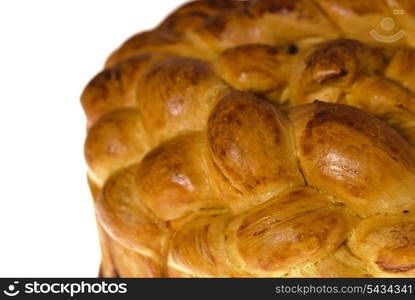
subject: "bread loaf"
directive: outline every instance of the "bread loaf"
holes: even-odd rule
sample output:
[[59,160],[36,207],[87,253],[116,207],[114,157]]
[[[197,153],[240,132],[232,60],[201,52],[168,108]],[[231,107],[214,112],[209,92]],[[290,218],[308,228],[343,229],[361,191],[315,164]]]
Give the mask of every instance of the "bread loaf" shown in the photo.
[[102,251],[100,276],[107,277],[415,277],[415,2],[406,0],[378,0],[366,2],[347,0],[198,0],[184,4],[153,29],[131,37],[110,55],[103,69],[85,87],[80,99],[87,118],[85,156],[88,166],[88,180],[93,196]]

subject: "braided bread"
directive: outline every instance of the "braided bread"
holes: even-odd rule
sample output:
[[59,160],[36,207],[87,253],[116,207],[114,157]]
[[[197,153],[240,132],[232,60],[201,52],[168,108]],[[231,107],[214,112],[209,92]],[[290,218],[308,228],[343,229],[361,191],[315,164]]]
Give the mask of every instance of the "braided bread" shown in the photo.
[[[110,55],[103,69],[85,87],[80,99],[87,118],[88,133],[85,144],[85,155],[88,166],[88,180],[94,200],[102,253],[100,276],[111,277],[415,277],[415,34],[415,2],[408,0],[378,0],[367,2],[344,0],[196,0],[179,8],[154,29],[131,37]],[[400,28],[393,38],[385,34],[392,22]]]

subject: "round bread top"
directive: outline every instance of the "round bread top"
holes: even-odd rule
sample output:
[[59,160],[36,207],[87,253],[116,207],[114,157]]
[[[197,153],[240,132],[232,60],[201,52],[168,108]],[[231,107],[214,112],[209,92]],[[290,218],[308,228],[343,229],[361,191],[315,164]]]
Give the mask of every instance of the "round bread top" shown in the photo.
[[89,180],[96,188],[95,205],[99,222],[110,236],[122,245],[157,263],[157,275],[181,277],[415,277],[415,2],[407,0],[380,0],[365,2],[346,0],[271,0],[241,1],[198,0],[181,6],[154,29],[132,36],[109,56],[104,68],[85,87],[80,99],[88,120],[85,150]]

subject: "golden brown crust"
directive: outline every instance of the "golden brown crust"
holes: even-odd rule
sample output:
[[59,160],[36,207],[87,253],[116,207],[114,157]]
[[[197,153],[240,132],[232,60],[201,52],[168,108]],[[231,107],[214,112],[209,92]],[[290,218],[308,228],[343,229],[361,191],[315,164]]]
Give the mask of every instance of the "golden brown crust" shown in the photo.
[[[217,177],[220,181],[221,197],[232,209],[237,210],[268,200],[272,196],[286,188],[303,184],[303,179],[299,171],[295,156],[291,155],[295,149],[290,125],[284,115],[266,101],[251,94],[234,91],[219,102],[209,119],[208,130],[208,136],[213,162],[217,170],[224,178]],[[232,192],[228,192],[231,187]]]
[[350,247],[355,254],[360,257],[367,263],[372,274],[382,277],[396,276],[397,277],[415,277],[415,216],[410,212],[393,215],[380,215],[365,219],[358,226],[349,240]]
[[345,102],[350,105],[354,106],[369,112],[375,115],[382,120],[386,122],[397,131],[409,142],[414,146],[415,140],[410,132],[415,128],[415,94],[398,84],[384,77],[376,75],[363,77],[355,82],[347,96],[345,96]]
[[270,45],[262,44],[247,44],[237,47],[228,49],[221,55],[217,63],[218,72],[227,83],[235,89],[263,94],[283,88],[287,85],[292,63],[292,56],[289,52],[289,47],[274,47]]
[[210,18],[221,13],[232,10],[242,8],[248,3],[247,1],[229,0],[197,0],[184,4],[168,16],[158,27],[160,29],[174,32],[179,34],[183,34],[192,29],[194,29],[200,26]]
[[203,209],[223,206],[217,199],[217,196],[210,183],[204,161],[207,160],[203,158],[206,154],[206,145],[200,132],[190,132],[176,137],[162,144],[154,149],[145,156],[137,171],[136,178],[137,190],[139,198],[162,220],[167,221],[181,217],[189,213]]
[[360,1],[338,0],[315,0],[322,7],[332,21],[333,20],[343,33],[344,37],[356,39],[360,41],[382,47],[392,45],[395,47],[403,45],[407,42],[405,35],[403,38],[387,39],[400,31],[396,27],[393,33],[389,32],[382,27],[382,20],[387,17],[398,24],[399,16],[394,15],[392,10],[386,4],[384,0]]
[[[348,230],[356,220],[343,207],[335,206],[329,201],[327,197],[309,188],[297,188],[284,193],[259,206],[245,212],[239,215],[233,216],[228,213],[220,214],[213,214],[196,219],[183,226],[173,237],[168,260],[168,265],[172,272],[181,271],[182,275],[187,274],[199,277],[253,276],[258,277],[283,275],[293,267],[313,262],[324,256],[343,242],[346,238]],[[226,231],[225,235],[216,233]]]
[[411,49],[406,49],[397,52],[392,59],[389,64],[385,74],[389,78],[398,82],[413,92],[415,92],[415,50]]
[[98,234],[100,242],[101,254],[101,262],[98,277],[107,278],[114,278],[119,277],[117,270],[112,258],[112,254],[110,250],[110,238],[105,230],[98,221],[97,226]]
[[134,35],[111,54],[103,70],[88,83],[80,98],[87,117],[88,132],[85,144],[85,155],[88,165],[88,181],[94,201],[102,250],[101,277],[415,277],[415,218],[415,53],[415,2],[411,0],[378,0],[367,2],[347,0],[198,0],[183,5],[152,30]]
[[298,150],[300,163],[308,184],[337,197],[339,201],[346,204],[357,214],[365,217],[398,207],[407,207],[413,204],[415,189],[415,151],[394,131],[374,117],[350,106],[332,104],[320,102],[294,108],[290,113],[290,119],[293,123]]
[[168,229],[165,224],[158,219],[145,204],[137,191],[136,178],[139,165],[134,165],[115,173],[106,183],[97,199],[95,206],[97,213],[102,225],[113,239],[117,240],[127,247],[146,256],[161,260],[168,233]]
[[184,38],[177,34],[163,30],[155,30],[140,33],[131,37],[110,55],[105,64],[105,67],[108,68],[117,64],[134,56],[141,55],[139,54],[153,53],[169,55],[183,55],[191,57],[204,57],[204,54],[197,50],[197,48],[193,48],[191,44],[188,44]]
[[259,22],[265,26],[276,28],[275,33],[279,37],[291,40],[316,36],[320,36],[332,39],[339,36],[340,32],[333,22],[327,18],[325,14],[314,1],[302,0],[263,0],[261,1],[253,1],[249,11],[254,16],[259,19]]
[[124,246],[116,241],[117,240],[110,239],[110,243],[109,246],[113,260],[114,266],[117,272],[117,277],[122,277],[126,278],[130,277],[153,278],[164,277],[166,273],[165,274],[164,260],[159,261],[147,256],[144,256]]
[[81,102],[88,120],[88,129],[100,118],[114,110],[125,108],[132,108],[136,106],[136,86],[137,82],[144,70],[148,67],[151,62],[157,58],[157,55],[144,54],[130,58],[100,72],[87,84],[81,96]]
[[285,277],[314,277],[337,278],[347,278],[356,277],[361,278],[372,277],[366,268],[366,264],[361,260],[353,255],[345,245],[342,245],[332,253],[318,261],[312,264],[292,269]]
[[210,57],[216,57],[225,50],[229,48],[238,46],[249,43],[262,43],[274,45],[285,45],[290,42],[286,39],[278,37],[273,30],[269,27],[261,25],[256,18],[245,9],[239,9],[220,14],[208,20],[201,26],[189,33],[189,37],[193,42],[193,44],[200,44],[205,51],[210,52]]
[[148,150],[148,146],[145,136],[140,117],[136,110],[132,109],[123,109],[114,111],[106,115],[93,125],[88,132],[85,144],[85,158],[89,167],[89,174],[98,185],[102,185],[111,173],[141,160],[141,159]]
[[187,223],[173,236],[169,252],[168,261],[169,274],[178,276],[177,271],[182,273],[179,277],[226,277],[233,273],[232,266],[227,255],[226,240],[226,236],[222,234],[218,234],[218,232],[224,232],[231,216],[228,214],[213,214],[206,217],[202,217]]
[[[415,44],[415,36],[409,33],[415,28],[415,3],[410,0],[385,0],[385,2],[389,7],[389,9],[393,12],[396,19],[402,30],[406,31],[405,37],[407,44],[414,48]],[[396,14],[396,12],[405,12],[403,13]]]
[[292,74],[290,87],[291,93],[291,99],[293,103],[298,104],[309,103],[318,100],[329,102],[341,102],[344,95],[355,80],[366,74],[381,74],[386,66],[381,52],[355,40],[345,39],[339,39],[318,44],[306,51],[299,57]]
[[328,197],[309,188],[297,188],[283,193],[272,199],[233,219],[230,224],[228,238],[230,244],[234,243],[230,256],[237,261],[240,268],[249,270],[254,274],[264,277],[278,277],[288,273],[290,269],[303,264],[312,263],[320,259],[338,247],[347,237],[348,232],[353,226],[355,219],[342,207],[331,204]]
[[402,66],[413,65],[411,54],[406,51],[397,52],[387,67],[386,57],[383,52],[355,40],[345,39],[340,39],[315,45],[298,57],[294,65],[290,80],[290,101],[294,104],[310,103],[316,100],[327,102],[342,103],[357,107],[377,116],[388,123],[408,140],[411,144],[415,144],[413,137],[409,132],[415,127],[415,94],[407,89],[411,84],[412,76]]
[[222,81],[211,69],[209,64],[199,60],[179,57],[168,57],[157,62],[149,67],[137,85],[138,92],[137,99],[138,111],[141,113],[144,127],[150,133],[149,138],[151,145],[155,145],[164,140],[184,130],[202,130],[206,125],[207,119],[210,112],[219,99],[220,95],[227,90],[227,86]]

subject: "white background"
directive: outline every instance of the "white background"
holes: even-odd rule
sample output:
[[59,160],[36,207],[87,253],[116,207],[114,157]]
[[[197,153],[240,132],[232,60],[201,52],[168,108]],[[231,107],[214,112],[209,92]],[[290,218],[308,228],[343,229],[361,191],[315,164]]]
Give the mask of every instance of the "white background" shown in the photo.
[[104,61],[111,51],[132,34],[153,27],[167,14],[184,0],[106,0],[65,1],[49,0],[26,1],[16,0],[0,0],[0,277],[97,277],[100,256],[99,245],[96,231],[93,207],[86,180],[86,168],[83,157],[83,143],[85,135],[85,120],[79,101],[79,97],[88,80],[101,69]]

